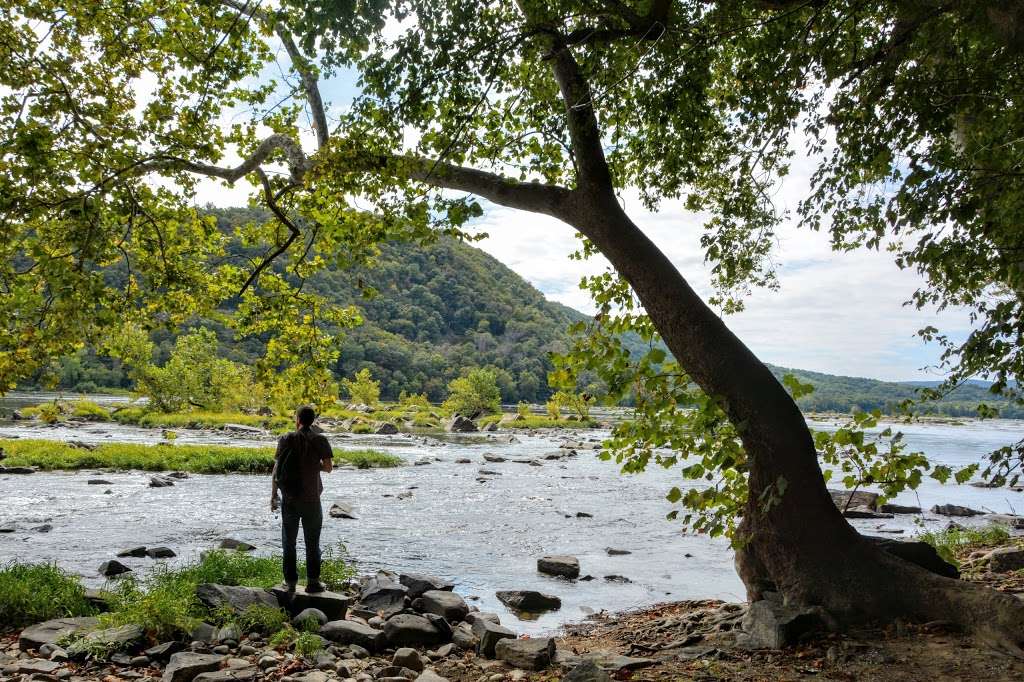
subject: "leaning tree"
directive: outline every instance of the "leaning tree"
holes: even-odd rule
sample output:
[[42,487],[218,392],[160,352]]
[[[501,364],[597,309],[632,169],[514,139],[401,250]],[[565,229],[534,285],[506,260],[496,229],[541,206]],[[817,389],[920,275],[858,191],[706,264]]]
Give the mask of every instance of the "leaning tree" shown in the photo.
[[[858,137],[860,119],[873,120],[872,99],[842,97],[872,74],[882,74],[876,100],[890,102],[903,67],[935,63],[913,52],[917,32],[964,24],[976,43],[983,21],[952,4],[903,19],[888,3],[739,1],[718,3],[600,0],[494,2],[416,0],[261,4],[252,0],[134,0],[73,5],[46,0],[17,0],[0,9],[0,194],[2,227],[0,378],[8,385],[83,342],[122,347],[133,331],[218,314],[231,301],[238,334],[274,333],[265,367],[279,367],[297,349],[314,360],[291,367],[312,390],[324,383],[315,368],[331,358],[324,327],[354,321],[303,290],[303,281],[326,262],[348,264],[372,259],[375,243],[397,239],[427,241],[442,231],[459,235],[485,202],[554,217],[582,236],[581,254],[601,253],[614,270],[589,282],[602,308],[607,340],[628,327],[665,342],[674,361],[654,345],[631,376],[614,341],[592,344],[589,362],[607,362],[612,386],[622,390],[628,374],[648,403],[633,466],[640,466],[664,445],[704,458],[683,473],[714,483],[685,497],[697,526],[724,513],[742,519],[734,531],[738,569],[753,601],[774,590],[790,604],[820,607],[839,626],[898,618],[952,620],[1018,654],[1024,616],[1021,602],[978,585],[942,578],[881,551],[858,535],[831,501],[811,433],[791,396],[631,219],[620,195],[634,191],[647,209],[672,200],[708,216],[702,238],[724,309],[738,306],[745,286],[773,284],[767,257],[780,216],[770,199],[790,156],[793,133],[803,121],[828,144],[827,127],[838,124],[845,182],[821,183],[816,208],[844,208],[845,193],[875,179],[867,171],[884,167],[909,184],[916,168],[858,154],[875,142]],[[249,181],[276,219],[225,235],[189,204],[197,180]],[[322,85],[359,79],[353,100],[330,105]],[[224,245],[229,238],[262,249],[250,259],[232,261]],[[908,111],[908,127],[943,102]],[[968,119],[960,129],[982,132],[986,121]],[[874,229],[889,229],[884,207]]]

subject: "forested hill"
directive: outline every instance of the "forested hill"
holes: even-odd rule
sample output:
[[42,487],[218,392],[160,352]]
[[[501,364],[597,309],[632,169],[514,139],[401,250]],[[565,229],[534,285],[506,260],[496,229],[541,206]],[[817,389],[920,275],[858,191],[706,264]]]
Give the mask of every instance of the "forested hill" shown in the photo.
[[[888,382],[865,378],[832,375],[804,370],[769,366],[778,378],[791,373],[802,382],[812,384],[815,388],[813,393],[798,400],[802,410],[816,412],[837,412],[848,413],[855,407],[868,411],[878,409],[887,414],[896,413],[902,401],[915,398],[919,388],[936,386],[939,382]],[[965,384],[941,401],[921,406],[925,411],[952,416],[974,416],[979,402],[999,408],[1002,418],[1024,418],[1024,409],[997,398],[990,393],[986,382],[977,381]]]
[[[383,398],[394,399],[401,391],[425,393],[435,402],[444,399],[448,382],[467,367],[491,365],[496,368],[504,402],[541,402],[548,397],[549,352],[566,350],[568,324],[585,318],[584,314],[550,300],[505,265],[478,248],[447,237],[428,248],[406,244],[385,244],[375,267],[349,271],[328,269],[311,278],[306,286],[338,303],[362,308],[365,324],[345,333],[336,375],[344,378],[367,366],[381,385]],[[914,397],[916,386],[772,367],[778,377],[790,372],[817,389],[799,402],[805,410],[848,412],[855,407],[893,412],[902,400]],[[62,362],[61,387],[70,390],[93,390],[103,387],[129,387],[125,374],[115,364],[86,352]],[[990,399],[983,386],[967,386],[936,407],[944,414],[971,415],[978,402]],[[263,351],[260,342],[253,340],[233,344],[227,330],[219,329],[223,353],[236,361],[251,362]],[[210,209],[226,232],[242,222],[263,217],[252,209]],[[165,333],[156,334],[160,361],[168,355],[174,339]],[[378,291],[372,298],[363,297],[357,281]],[[1024,417],[1024,411],[1007,411],[1003,415]]]

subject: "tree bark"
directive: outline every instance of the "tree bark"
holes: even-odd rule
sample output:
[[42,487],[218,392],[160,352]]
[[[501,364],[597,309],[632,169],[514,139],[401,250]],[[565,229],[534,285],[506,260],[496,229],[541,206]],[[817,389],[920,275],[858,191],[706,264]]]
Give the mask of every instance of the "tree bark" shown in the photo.
[[[777,591],[788,604],[822,607],[835,624],[842,627],[887,622],[900,618],[916,621],[950,620],[1016,656],[1024,639],[1024,605],[1016,598],[967,582],[941,577],[884,552],[862,538],[840,513],[827,491],[813,440],[800,409],[771,372],[702,300],[662,252],[630,220],[611,193],[578,192],[566,206],[564,219],[589,238],[630,284],[670,350],[690,376],[706,393],[723,399],[728,416],[736,426],[748,455],[749,499],[740,528],[742,545],[737,552],[737,569],[752,601],[762,598],[765,591]],[[782,478],[787,485],[778,502],[765,511],[757,500]]]

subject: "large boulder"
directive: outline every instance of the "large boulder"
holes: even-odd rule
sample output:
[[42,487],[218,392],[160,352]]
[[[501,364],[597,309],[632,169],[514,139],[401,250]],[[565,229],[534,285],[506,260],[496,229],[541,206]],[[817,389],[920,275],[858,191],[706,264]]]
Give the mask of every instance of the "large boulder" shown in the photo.
[[320,630],[320,635],[329,640],[342,645],[356,644],[372,652],[381,651],[387,644],[386,635],[382,631],[354,621],[338,620],[326,623]]
[[550,638],[541,638],[519,639],[504,638],[496,642],[495,649],[495,655],[497,659],[505,662],[513,667],[528,670],[543,670],[549,666],[555,654],[555,640]]
[[59,640],[66,636],[82,630],[94,628],[98,625],[98,619],[94,617],[73,617],[53,619],[23,629],[19,637],[19,648],[23,651],[37,649],[46,644],[54,645]]
[[540,573],[573,579],[579,577],[580,571],[579,561],[576,557],[564,555],[552,555],[538,559],[537,564],[537,569]]
[[260,605],[276,608],[280,607],[278,600],[273,594],[263,589],[237,586],[231,586],[206,583],[199,585],[196,589],[196,596],[208,609],[215,610],[223,606],[227,606],[237,613],[241,613],[251,606]]
[[451,591],[455,588],[452,582],[432,576],[420,574],[401,574],[399,580],[400,584],[406,587],[408,596],[414,599],[420,596],[426,591],[431,590]]
[[429,590],[416,600],[416,609],[422,612],[439,615],[450,623],[457,623],[463,620],[469,612],[468,606],[461,596],[451,591],[435,590]]
[[391,617],[384,625],[384,631],[388,644],[394,647],[409,647],[432,646],[444,643],[444,637],[437,627],[426,618],[418,615],[402,613]]
[[276,597],[276,604],[288,611],[289,614],[294,616],[308,609],[316,609],[326,615],[328,621],[343,620],[351,603],[351,599],[344,595],[331,591],[326,591],[318,593],[307,593],[305,586],[298,586],[293,592],[289,592],[284,588],[279,586],[271,589],[271,593]]
[[182,652],[172,655],[162,677],[162,682],[192,682],[199,674],[218,670],[225,657],[220,655],[202,654],[190,652]]
[[851,490],[847,490],[829,489],[828,491],[835,505],[841,510],[860,507],[870,510],[876,510],[879,498],[879,494],[867,491],[859,490],[855,491]]
[[984,514],[984,512],[963,506],[951,504],[934,505],[930,511],[935,514],[946,516],[961,517],[970,517]]
[[495,648],[498,642],[503,639],[514,639],[516,636],[514,632],[507,628],[491,621],[480,618],[476,618],[472,624],[472,630],[478,641],[477,654],[486,658],[491,659],[495,658]]
[[540,613],[546,611],[559,609],[562,601],[556,596],[541,593],[536,591],[526,590],[513,590],[496,592],[497,598],[510,609],[517,611],[532,613]]
[[464,433],[477,432],[478,428],[475,422],[468,418],[458,414],[456,414],[445,423],[445,430],[449,432]]
[[933,546],[921,541],[904,541],[872,536],[864,536],[864,538],[878,547],[891,554],[941,576],[953,578],[960,578],[958,569],[941,558]]
[[385,617],[395,614],[403,609],[408,591],[406,587],[393,580],[389,574],[379,573],[367,581],[360,592],[359,607],[364,610],[383,613]]

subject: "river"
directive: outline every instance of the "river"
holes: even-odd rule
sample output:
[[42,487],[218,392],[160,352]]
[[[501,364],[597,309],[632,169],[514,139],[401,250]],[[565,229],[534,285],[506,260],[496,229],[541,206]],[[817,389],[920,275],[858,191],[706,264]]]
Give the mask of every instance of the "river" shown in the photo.
[[[359,436],[329,433],[336,448],[379,448],[402,456],[410,466],[376,470],[339,469],[325,477],[324,507],[337,500],[352,504],[357,521],[325,517],[323,544],[344,543],[361,573],[384,569],[432,574],[453,580],[457,591],[483,610],[495,611],[518,632],[540,633],[600,610],[615,611],[664,601],[697,598],[744,599],[726,541],[681,533],[678,523],[664,519],[672,507],[663,497],[669,488],[683,483],[677,471],[653,467],[643,474],[627,476],[585,449],[574,458],[531,466],[516,462],[484,463],[485,452],[513,459],[539,458],[556,450],[565,439],[598,441],[605,433],[595,430],[572,433],[514,434],[516,442],[508,443],[508,432],[442,440],[412,436]],[[0,560],[53,561],[95,586],[103,585],[97,571],[99,564],[132,545],[168,546],[178,554],[170,564],[191,560],[226,536],[249,542],[262,553],[280,552],[279,516],[270,513],[268,478],[245,475],[194,475],[168,488],[148,488],[148,473],[81,471],[0,476],[0,526],[14,526],[14,532],[0,535]],[[1024,422],[1000,421],[902,425],[909,448],[925,452],[936,461],[959,467],[979,460],[994,448],[1022,437]],[[0,421],[0,436],[93,442],[158,442],[161,431],[106,423],[67,427]],[[948,501],[1000,514],[1024,511],[1024,495],[1006,490],[940,485],[928,479],[916,492],[903,494],[895,501],[925,508]],[[500,604],[493,593],[505,589],[535,589],[560,596],[564,606],[533,621],[520,621]],[[861,533],[900,529],[907,538],[923,528],[942,528],[950,519],[927,514],[884,520],[852,520]],[[595,580],[569,582],[537,574],[536,559],[547,554],[570,554],[579,557],[582,572]],[[233,437],[223,432],[178,430],[178,443],[272,445],[273,437]],[[42,396],[14,396],[0,400],[0,414]],[[121,559],[139,573],[155,564],[151,559]],[[479,482],[481,468],[500,473]],[[88,485],[87,480],[102,477],[110,485]],[[625,550],[631,553],[609,557],[607,548]],[[609,575],[625,576],[629,583],[604,580]],[[53,526],[49,533],[32,530],[44,523]]]

